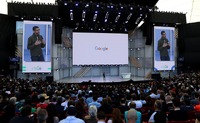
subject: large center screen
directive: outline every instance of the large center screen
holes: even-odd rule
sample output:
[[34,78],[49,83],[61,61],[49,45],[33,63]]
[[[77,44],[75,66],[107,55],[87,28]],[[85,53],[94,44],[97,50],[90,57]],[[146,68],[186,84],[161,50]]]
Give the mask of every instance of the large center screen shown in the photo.
[[154,29],[154,70],[174,70],[175,68],[175,47],[176,43],[175,36],[175,28],[173,27],[169,27],[155,26]]
[[74,32],[73,35],[73,65],[127,65],[128,63],[128,34],[110,33],[88,33]]

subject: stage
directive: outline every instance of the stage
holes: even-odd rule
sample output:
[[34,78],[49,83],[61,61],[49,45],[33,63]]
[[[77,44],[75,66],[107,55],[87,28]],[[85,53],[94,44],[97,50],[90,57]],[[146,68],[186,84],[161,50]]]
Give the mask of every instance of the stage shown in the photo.
[[96,83],[119,83],[132,81],[133,82],[148,82],[152,80],[152,79],[145,78],[141,77],[135,77],[131,76],[131,78],[123,78],[120,76],[106,76],[105,79],[101,76],[102,77],[85,77],[75,78],[73,77],[69,78],[65,78],[57,81],[57,82],[62,83],[81,83],[85,82]]

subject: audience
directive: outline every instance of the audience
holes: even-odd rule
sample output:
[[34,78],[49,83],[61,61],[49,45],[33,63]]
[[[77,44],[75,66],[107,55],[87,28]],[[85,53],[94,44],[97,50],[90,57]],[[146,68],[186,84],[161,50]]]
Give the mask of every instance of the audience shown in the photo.
[[[103,83],[105,84],[84,83],[76,84],[51,82],[39,80],[28,80],[20,79],[0,78],[0,121],[3,123],[13,122],[14,118],[16,120],[25,118],[25,119],[29,118],[30,120],[35,119],[32,115],[22,114],[24,106],[29,105],[31,106],[31,113],[36,113],[36,107],[38,112],[43,109],[47,110],[49,116],[46,120],[40,122],[55,123],[65,120],[74,119],[82,119],[81,122],[88,121],[83,117],[87,115],[90,119],[92,115],[89,109],[90,106],[96,106],[96,112],[103,112],[113,116],[111,121],[115,122],[117,118],[119,122],[123,121],[120,115],[124,113],[125,121],[129,123],[128,116],[128,111],[135,109],[138,118],[136,122],[151,120],[154,122],[165,122],[166,118],[170,121],[175,120],[188,120],[188,115],[192,114],[192,111],[200,111],[199,92],[200,94],[200,73],[189,72],[191,73],[180,74],[170,78],[171,79],[164,79],[157,81],[131,83],[133,82],[125,83]],[[104,122],[105,118],[98,119],[97,113],[95,115],[94,122],[100,121]],[[69,110],[75,110],[75,114],[71,115],[68,114]],[[146,115],[141,119],[137,112],[141,112],[140,115]],[[119,108],[120,113],[112,109]],[[148,118],[147,113],[152,116]],[[134,101],[135,106],[131,105]],[[155,110],[151,108],[155,106]],[[165,116],[167,112],[168,117]],[[132,119],[130,122],[134,122]]]

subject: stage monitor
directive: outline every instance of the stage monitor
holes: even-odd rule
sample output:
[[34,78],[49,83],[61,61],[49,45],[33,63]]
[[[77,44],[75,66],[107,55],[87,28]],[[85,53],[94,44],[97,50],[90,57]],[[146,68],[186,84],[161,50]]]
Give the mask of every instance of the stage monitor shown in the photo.
[[50,73],[51,71],[51,52],[52,32],[52,22],[44,21],[25,21],[21,22],[17,22],[17,27],[16,27],[18,34],[21,30],[23,38],[22,47],[22,72],[25,73]]
[[175,34],[175,29],[174,27],[170,27],[154,26],[154,69],[155,71],[164,70],[174,70],[175,68],[175,47],[176,43]]
[[89,33],[77,32],[73,32],[73,65],[127,65],[128,63],[128,34],[116,33]]

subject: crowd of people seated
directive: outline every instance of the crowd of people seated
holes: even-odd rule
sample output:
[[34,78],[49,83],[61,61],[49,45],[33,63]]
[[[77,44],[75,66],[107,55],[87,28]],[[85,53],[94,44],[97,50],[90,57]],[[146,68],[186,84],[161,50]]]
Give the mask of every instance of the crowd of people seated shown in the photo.
[[200,121],[200,73],[194,72],[181,74],[169,79],[164,79],[157,81],[134,83],[130,82],[117,84],[105,84],[86,83],[74,84],[50,82],[39,80],[28,80],[20,79],[0,78],[0,122],[3,123],[73,123],[140,123],[144,122],[155,123],[159,123],[174,122],[174,121],[199,123]]

